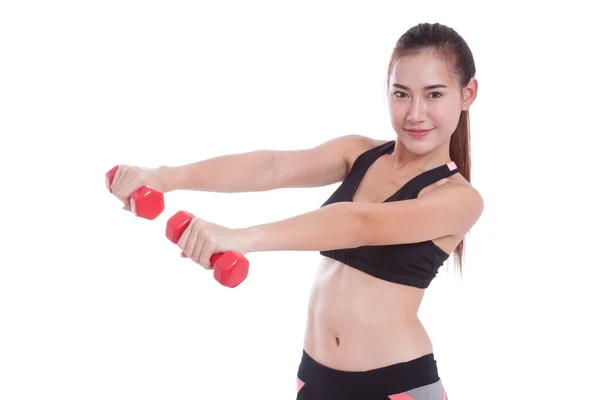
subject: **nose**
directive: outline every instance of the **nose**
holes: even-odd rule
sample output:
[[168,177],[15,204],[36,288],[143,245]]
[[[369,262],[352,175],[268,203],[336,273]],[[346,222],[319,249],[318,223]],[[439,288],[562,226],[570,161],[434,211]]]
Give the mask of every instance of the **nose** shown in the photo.
[[410,107],[407,116],[407,120],[411,122],[423,122],[426,118],[426,104],[424,100],[416,96],[410,103]]

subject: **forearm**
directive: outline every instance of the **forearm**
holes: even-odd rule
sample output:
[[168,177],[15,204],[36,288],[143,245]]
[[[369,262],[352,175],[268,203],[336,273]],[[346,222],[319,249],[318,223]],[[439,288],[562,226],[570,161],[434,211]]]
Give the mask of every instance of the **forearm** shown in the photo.
[[273,159],[272,152],[267,150],[258,150],[252,152],[220,156],[180,166],[160,166],[159,171],[159,178],[164,192],[176,190],[191,190],[232,193],[237,192],[246,192],[265,191],[271,189],[273,172]]
[[335,203],[313,211],[279,221],[250,227],[242,230],[253,239],[250,252],[269,251],[322,251],[341,248],[351,248],[361,246],[361,233],[363,221],[358,211],[360,207],[356,203]]

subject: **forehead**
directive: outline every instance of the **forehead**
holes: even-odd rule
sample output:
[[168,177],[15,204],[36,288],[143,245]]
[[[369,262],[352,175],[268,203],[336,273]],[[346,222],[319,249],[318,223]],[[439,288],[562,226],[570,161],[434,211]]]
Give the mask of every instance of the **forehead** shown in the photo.
[[425,86],[436,84],[444,84],[448,86],[456,86],[456,82],[445,61],[433,52],[426,52],[421,54],[402,56],[398,59],[394,65],[390,77],[390,84],[397,83],[410,87],[412,89],[418,89]]

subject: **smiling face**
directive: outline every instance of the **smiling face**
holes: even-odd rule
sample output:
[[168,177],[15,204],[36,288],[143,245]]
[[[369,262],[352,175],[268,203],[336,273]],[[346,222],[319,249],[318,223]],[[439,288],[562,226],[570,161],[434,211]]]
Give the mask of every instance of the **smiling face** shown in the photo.
[[476,97],[477,83],[473,78],[465,88],[461,88],[456,78],[442,58],[432,51],[427,51],[419,54],[400,57],[391,70],[389,83],[388,98],[388,104],[392,125],[398,136],[398,140],[410,151],[415,154],[426,154],[443,145],[448,146],[451,137],[457,126],[462,111],[467,110]]

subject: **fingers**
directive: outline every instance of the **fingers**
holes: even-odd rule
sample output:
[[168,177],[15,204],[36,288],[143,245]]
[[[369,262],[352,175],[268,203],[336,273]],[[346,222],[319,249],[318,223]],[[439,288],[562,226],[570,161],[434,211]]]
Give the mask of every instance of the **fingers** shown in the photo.
[[138,182],[140,181],[140,177],[136,170],[130,167],[127,174],[123,179],[121,185],[122,197],[129,197],[132,192],[139,187]]
[[212,269],[209,260],[211,252],[214,247],[213,243],[214,241],[207,232],[207,228],[201,219],[196,218],[192,227],[190,235],[196,238],[193,250],[187,253],[189,257],[204,268],[207,269]]
[[199,256],[203,246],[204,239],[201,234],[202,232],[199,227],[198,220],[194,217],[184,232],[178,242],[178,247],[182,250],[181,255],[185,258],[190,258],[193,262],[199,263]]
[[121,182],[126,172],[127,166],[125,165],[119,165],[119,166],[113,179],[112,185],[111,186],[111,190],[113,194],[118,197],[115,192],[121,186]]
[[122,201],[125,205],[129,205],[129,198],[132,192],[142,185],[143,176],[139,168],[127,165],[120,165],[116,173],[111,186],[111,189],[114,195]]
[[194,232],[193,235],[197,237],[197,238],[196,244],[192,250],[188,253],[190,258],[195,262],[200,264],[201,265],[206,268],[205,266],[201,264],[200,260],[200,256],[203,248],[204,248],[206,243],[205,238],[201,237],[198,237],[202,233],[198,232]]
[[210,258],[214,252],[215,246],[214,242],[211,238],[207,238],[204,242],[204,244],[198,256],[198,261],[204,268],[208,270],[213,269],[213,267],[210,262]]
[[202,246],[201,238],[198,238],[197,232],[194,231],[194,225],[195,224],[191,223],[186,230],[188,231],[188,237],[183,248],[181,248],[188,258],[192,259],[193,261],[197,261],[197,258],[194,257],[194,252],[197,246]]
[[184,254],[188,257],[190,256],[189,255],[186,251],[186,246],[188,239],[190,235],[190,231],[191,223],[190,224],[185,230],[178,241],[177,246],[182,250],[182,254]]
[[214,240],[210,237],[202,220],[194,218],[182,235],[177,244],[181,250],[181,257],[189,258],[206,269],[212,269],[210,262],[210,258],[215,248]]

